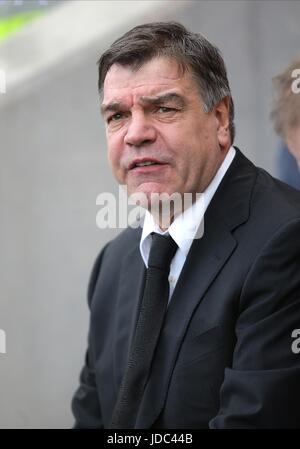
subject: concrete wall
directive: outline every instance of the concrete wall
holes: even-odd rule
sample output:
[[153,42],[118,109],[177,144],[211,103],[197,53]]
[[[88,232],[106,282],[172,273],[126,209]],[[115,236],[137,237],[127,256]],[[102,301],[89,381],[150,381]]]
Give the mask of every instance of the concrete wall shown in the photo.
[[[6,331],[7,354],[0,354],[0,428],[67,427],[72,425],[70,402],[84,357],[88,322],[88,310],[86,304],[86,287],[92,263],[102,245],[114,235],[115,231],[97,229],[95,219],[97,211],[96,196],[103,191],[117,192],[117,187],[107,167],[104,128],[100,121],[97,87],[96,61],[108,44],[131,26],[142,22],[158,20],[178,20],[195,31],[200,31],[221,48],[228,67],[236,107],[237,145],[258,164],[273,172],[277,141],[268,119],[271,96],[271,77],[279,71],[299,52],[300,32],[300,3],[287,1],[221,1],[203,2],[171,2],[166,9],[165,2],[157,2],[146,12],[134,17],[132,11],[136,2],[121,2],[128,19],[116,27],[112,19],[110,29],[84,47],[42,70],[15,86],[12,92],[0,96],[0,202],[1,206],[0,235],[0,328]],[[110,2],[111,16],[122,17],[120,2]],[[0,45],[0,62],[4,51]],[[72,27],[72,15],[67,26]]]

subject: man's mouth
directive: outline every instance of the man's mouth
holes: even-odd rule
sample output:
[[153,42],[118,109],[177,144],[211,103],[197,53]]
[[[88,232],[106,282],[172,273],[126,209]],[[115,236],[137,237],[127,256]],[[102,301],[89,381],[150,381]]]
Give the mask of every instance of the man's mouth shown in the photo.
[[157,163],[156,162],[146,161],[147,162],[143,162],[135,164],[135,167],[140,167],[144,166],[157,165]]
[[145,158],[141,159],[137,159],[133,161],[132,162],[129,166],[129,170],[135,169],[143,167],[147,167],[156,166],[166,165],[166,163],[155,159],[148,159]]

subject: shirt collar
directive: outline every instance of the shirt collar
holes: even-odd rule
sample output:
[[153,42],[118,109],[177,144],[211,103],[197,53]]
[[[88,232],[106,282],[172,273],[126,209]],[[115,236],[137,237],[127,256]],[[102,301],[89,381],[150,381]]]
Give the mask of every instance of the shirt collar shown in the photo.
[[146,211],[140,243],[140,252],[146,266],[147,265],[151,244],[151,233],[155,232],[163,235],[166,234],[171,236],[185,256],[186,257],[190,248],[205,212],[219,185],[225,174],[232,162],[236,153],[235,149],[231,147],[213,179],[206,189],[192,205],[184,213],[177,216],[171,225],[166,231],[162,231],[155,221],[152,215],[147,211]]

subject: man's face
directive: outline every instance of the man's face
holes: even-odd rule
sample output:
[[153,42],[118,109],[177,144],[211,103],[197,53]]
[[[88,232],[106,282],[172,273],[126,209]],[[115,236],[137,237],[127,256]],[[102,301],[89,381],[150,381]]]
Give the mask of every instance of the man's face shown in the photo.
[[105,119],[109,161],[118,183],[127,185],[128,194],[143,192],[150,198],[151,193],[166,193],[170,195],[175,192],[182,194],[186,192],[194,193],[201,192],[207,187],[223,160],[230,145],[230,138],[228,128],[228,100],[224,100],[209,113],[205,113],[197,84],[188,71],[183,74],[174,59],[163,57],[152,59],[135,72],[129,67],[114,64],[105,77],[102,111]]

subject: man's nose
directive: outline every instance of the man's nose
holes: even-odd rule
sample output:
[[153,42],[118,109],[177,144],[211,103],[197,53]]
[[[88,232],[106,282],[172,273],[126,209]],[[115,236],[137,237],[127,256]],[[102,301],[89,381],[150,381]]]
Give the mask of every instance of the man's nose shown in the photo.
[[151,124],[149,119],[142,113],[140,113],[135,115],[133,114],[130,121],[124,140],[126,145],[132,146],[139,147],[150,144],[154,142],[156,138],[156,132],[155,127]]

